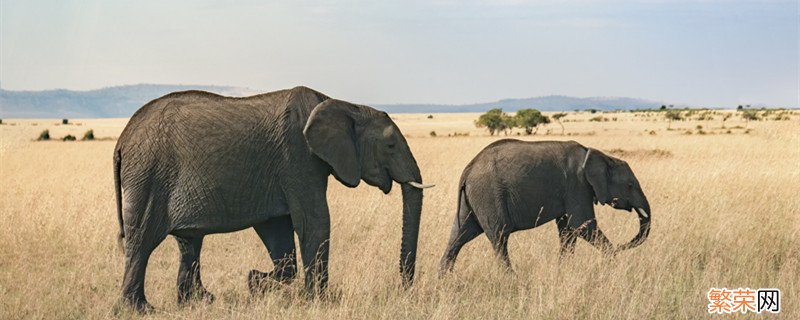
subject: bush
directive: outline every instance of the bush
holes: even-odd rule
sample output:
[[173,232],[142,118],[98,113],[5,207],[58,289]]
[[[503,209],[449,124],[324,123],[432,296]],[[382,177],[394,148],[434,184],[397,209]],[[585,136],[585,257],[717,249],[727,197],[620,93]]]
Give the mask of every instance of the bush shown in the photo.
[[70,134],[67,135],[62,138],[62,141],[76,141],[76,137],[72,135],[68,135]]
[[432,131],[429,133],[430,137],[437,137],[437,133],[434,131]]
[[84,135],[82,139],[84,141],[96,140],[92,129],[89,129]]
[[63,125],[67,125],[69,124],[69,120],[67,119],[62,119],[62,123]]
[[592,122],[599,122],[608,121],[607,119],[602,116],[595,116],[597,117],[590,118],[589,121]]
[[37,139],[37,141],[46,141],[50,140],[50,137],[49,130],[46,130],[42,131]]
[[428,114],[427,119],[433,119],[434,118],[433,115],[429,115]]

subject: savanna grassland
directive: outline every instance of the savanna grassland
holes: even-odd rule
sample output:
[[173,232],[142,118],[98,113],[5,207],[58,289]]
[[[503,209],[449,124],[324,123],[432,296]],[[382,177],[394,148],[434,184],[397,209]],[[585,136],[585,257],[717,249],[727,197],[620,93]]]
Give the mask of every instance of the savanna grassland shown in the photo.
[[[529,140],[575,140],[627,160],[647,193],[654,213],[651,236],[642,246],[607,259],[581,240],[573,257],[559,264],[555,223],[512,235],[509,249],[515,274],[505,274],[495,261],[487,239],[481,236],[463,248],[453,273],[439,280],[437,271],[455,213],[457,183],[462,169],[485,145],[502,138],[472,126],[477,114],[392,115],[412,148],[426,183],[438,185],[426,190],[419,243],[418,278],[412,290],[401,290],[398,268],[401,216],[401,195],[397,187],[388,195],[365,184],[350,190],[334,180],[328,192],[332,218],[330,298],[311,301],[301,295],[302,279],[262,297],[250,298],[245,280],[249,269],[271,270],[272,266],[264,247],[253,230],[207,236],[201,255],[203,284],[218,297],[214,304],[180,308],[176,305],[177,243],[169,237],[150,258],[146,284],[148,299],[159,310],[146,318],[241,318],[382,319],[496,319],[519,318],[589,319],[707,318],[707,293],[710,287],[780,288],[782,292],[782,319],[800,319],[800,113],[791,114],[789,120],[745,122],[735,115],[723,124],[720,110],[712,120],[666,121],[659,113],[571,113],[562,119],[565,135],[556,122],[539,129],[535,136],[517,136],[515,131],[508,136]],[[115,313],[123,269],[123,255],[116,245],[117,224],[112,177],[112,152],[115,141],[32,141],[46,128],[54,140],[71,133],[80,139],[85,131],[92,128],[97,138],[118,136],[127,119],[75,119],[71,125],[56,125],[60,120],[4,120],[0,130],[0,318],[138,318],[134,313]],[[616,245],[629,241],[639,228],[633,214],[597,206],[599,225]],[[469,136],[448,137],[458,132]]]

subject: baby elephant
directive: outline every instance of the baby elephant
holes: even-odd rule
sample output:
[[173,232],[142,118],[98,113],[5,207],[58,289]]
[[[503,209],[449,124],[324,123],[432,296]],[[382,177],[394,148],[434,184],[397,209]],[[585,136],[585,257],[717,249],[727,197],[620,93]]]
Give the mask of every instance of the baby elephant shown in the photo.
[[[650,230],[650,207],[638,181],[626,162],[575,142],[545,141],[533,142],[505,139],[491,144],[479,153],[464,169],[459,184],[458,209],[447,248],[441,261],[441,273],[451,271],[455,260],[462,246],[482,233],[486,234],[499,258],[507,268],[511,269],[507,246],[509,235],[513,232],[536,227],[556,219],[560,239],[562,256],[574,252],[577,235],[605,253],[613,253],[638,246],[647,238]],[[597,226],[593,205],[598,202],[623,210],[637,210],[640,225],[639,232],[632,241],[615,249]]]

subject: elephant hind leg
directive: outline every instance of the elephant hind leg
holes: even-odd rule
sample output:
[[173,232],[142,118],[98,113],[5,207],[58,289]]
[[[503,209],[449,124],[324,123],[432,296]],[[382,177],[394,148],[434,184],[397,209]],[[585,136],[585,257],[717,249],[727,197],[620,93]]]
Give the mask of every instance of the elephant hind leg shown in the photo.
[[200,274],[200,253],[202,248],[203,236],[190,238],[175,236],[179,247],[180,255],[180,265],[177,280],[178,304],[183,305],[192,300],[200,300],[210,303],[214,301],[215,297],[203,287]]
[[153,307],[149,304],[145,297],[144,287],[146,270],[150,255],[153,251],[168,235],[167,225],[162,218],[166,216],[166,203],[163,192],[154,192],[140,193],[133,190],[126,192],[126,205],[124,214],[125,246],[125,268],[123,280],[121,302],[139,312],[144,313],[151,311]]
[[459,226],[458,215],[452,227],[450,239],[440,264],[440,276],[452,270],[457,256],[464,245],[482,233],[484,232],[473,214],[469,214],[463,223]]
[[[248,286],[252,294],[265,291],[273,284],[278,283],[287,284],[294,280],[297,270],[297,264],[296,249],[294,235],[294,227],[290,216],[283,216],[270,219],[266,222],[253,227],[266,247],[273,263],[273,271],[265,273],[252,269],[248,275]],[[266,280],[272,280],[272,282],[263,282]]]
[[485,232],[495,252],[496,256],[505,269],[505,270],[509,272],[513,272],[509,255],[508,250],[508,241],[510,234],[510,232],[503,230],[498,230],[500,231]]

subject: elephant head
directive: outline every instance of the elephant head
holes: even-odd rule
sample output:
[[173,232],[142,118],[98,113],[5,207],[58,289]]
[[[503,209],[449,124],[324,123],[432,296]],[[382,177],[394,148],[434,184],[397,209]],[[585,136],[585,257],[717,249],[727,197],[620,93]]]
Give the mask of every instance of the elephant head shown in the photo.
[[356,187],[362,179],[368,184],[380,188],[385,194],[391,191],[393,181],[401,184],[403,197],[403,223],[400,266],[404,286],[412,285],[414,274],[423,193],[421,189],[431,187],[422,184],[421,174],[414,157],[403,135],[387,114],[366,106],[352,104],[344,101],[329,99],[316,106],[310,115],[303,132],[310,150],[318,157],[329,164],[336,179],[348,187]]
[[644,242],[649,234],[650,228],[650,219],[651,212],[649,203],[637,179],[629,166],[625,161],[606,155],[596,149],[588,149],[583,167],[586,179],[593,189],[596,202],[609,205],[616,209],[631,211],[636,210],[640,225],[638,234],[629,242],[619,247],[618,251],[634,248]]

